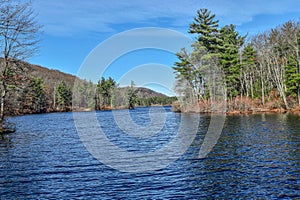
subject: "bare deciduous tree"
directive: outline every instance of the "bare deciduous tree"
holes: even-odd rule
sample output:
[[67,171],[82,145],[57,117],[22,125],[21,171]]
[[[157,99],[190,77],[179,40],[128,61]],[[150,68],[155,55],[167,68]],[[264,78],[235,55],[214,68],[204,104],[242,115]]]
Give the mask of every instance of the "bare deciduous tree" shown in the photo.
[[0,0],[0,48],[2,60],[0,70],[0,88],[1,92],[0,97],[0,125],[3,125],[5,102],[7,93],[7,89],[9,85],[10,80],[14,73],[13,63],[18,60],[23,60],[33,55],[37,50],[37,45],[39,41],[41,26],[36,22],[32,7],[30,2],[19,1],[9,0]]

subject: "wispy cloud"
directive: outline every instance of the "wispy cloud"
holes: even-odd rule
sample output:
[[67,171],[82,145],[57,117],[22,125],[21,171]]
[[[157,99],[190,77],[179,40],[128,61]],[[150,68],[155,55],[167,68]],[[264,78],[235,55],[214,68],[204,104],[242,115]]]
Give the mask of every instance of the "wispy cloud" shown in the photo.
[[120,0],[116,1],[108,0],[89,0],[85,1],[77,0],[53,0],[49,1],[39,0],[35,0],[34,3],[35,10],[39,13],[39,19],[41,23],[45,25],[45,29],[46,33],[51,35],[70,36],[90,32],[112,33],[120,31],[119,28],[123,24],[130,24],[140,26],[156,26],[160,27],[173,28],[177,30],[186,30],[196,12],[197,9],[207,7],[217,14],[218,19],[223,23],[232,23],[241,25],[252,20],[255,16],[263,14],[283,14],[291,12],[300,12],[300,0],[274,0],[270,1],[252,0],[228,0],[224,1],[220,0],[208,0],[204,1],[198,0],[181,0],[177,1],[171,0],[154,0],[150,1],[140,0]]
[[257,16],[262,15],[279,15],[293,13],[298,12],[300,15],[300,0],[268,0],[264,1],[260,0],[242,0],[244,1],[236,0],[228,0],[224,1],[218,0],[213,1],[207,1],[206,5],[209,8],[216,13],[217,13],[219,18],[224,20],[225,23],[231,23],[241,25],[245,23],[250,22]]

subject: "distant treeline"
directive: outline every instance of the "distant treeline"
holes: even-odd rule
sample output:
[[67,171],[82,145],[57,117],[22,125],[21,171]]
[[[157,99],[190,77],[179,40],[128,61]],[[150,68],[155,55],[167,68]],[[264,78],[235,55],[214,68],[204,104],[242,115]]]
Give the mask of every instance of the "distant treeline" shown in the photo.
[[91,83],[93,82],[79,79],[74,76],[63,73],[56,70],[51,70],[24,62],[20,61],[15,61],[10,64],[13,68],[6,101],[5,113],[8,115],[16,115],[32,113],[54,112],[71,111],[73,108],[77,110],[94,109],[98,110],[124,108],[133,108],[137,106],[166,105],[171,105],[176,99],[176,97],[169,97],[146,88],[139,88],[132,85],[124,88],[120,88],[115,81],[110,77],[106,79],[102,77],[97,84]]
[[[167,105],[170,105],[178,98],[174,97],[170,97],[146,88],[136,87],[133,81],[132,81],[130,86],[124,87],[119,87],[115,80],[110,77],[106,79],[103,76],[93,88],[92,83],[91,82],[89,87],[79,88],[85,85],[85,84],[80,83],[75,87],[80,89],[79,90],[75,89],[74,91],[79,93],[77,95],[73,95],[74,100],[77,104],[72,107],[93,107],[97,110],[127,108],[131,109],[137,106]],[[91,95],[90,87],[94,89],[95,93]],[[77,97],[85,98],[80,101]],[[84,93],[79,91],[87,91]],[[85,104],[82,102],[86,102]]]
[[[215,19],[215,15],[206,9],[200,9],[190,25],[189,33],[196,35],[197,39],[192,46],[192,52],[188,52],[185,48],[177,54],[179,61],[175,63],[174,69],[177,75],[177,79],[179,83],[185,82],[189,87],[193,89],[193,94],[198,97],[198,102],[206,111],[210,111],[213,100],[209,90],[211,89],[204,71],[207,72],[213,63],[223,74],[223,78],[226,91],[224,98],[227,102],[227,111],[252,111],[256,108],[261,108],[276,109],[281,108],[286,109],[299,108],[300,104],[300,22],[289,21],[275,28],[257,35],[248,38],[239,34],[235,25],[229,25],[219,28],[219,21]],[[179,91],[180,87],[176,89]]]

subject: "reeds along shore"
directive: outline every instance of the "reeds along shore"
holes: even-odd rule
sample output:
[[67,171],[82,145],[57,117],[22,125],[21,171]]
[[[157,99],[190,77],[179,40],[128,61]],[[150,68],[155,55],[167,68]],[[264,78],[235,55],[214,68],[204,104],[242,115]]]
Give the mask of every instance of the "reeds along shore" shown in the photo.
[[272,99],[270,99],[263,104],[261,99],[253,99],[245,97],[241,98],[236,98],[222,102],[199,101],[198,100],[198,104],[194,104],[186,105],[183,103],[178,102],[180,101],[173,102],[172,107],[172,112],[203,113],[215,113],[238,114],[245,114],[268,113],[285,113],[287,112],[296,114],[300,114],[300,108],[298,105],[298,100],[292,97],[288,97],[288,102],[291,108],[286,109],[283,102],[279,97]]

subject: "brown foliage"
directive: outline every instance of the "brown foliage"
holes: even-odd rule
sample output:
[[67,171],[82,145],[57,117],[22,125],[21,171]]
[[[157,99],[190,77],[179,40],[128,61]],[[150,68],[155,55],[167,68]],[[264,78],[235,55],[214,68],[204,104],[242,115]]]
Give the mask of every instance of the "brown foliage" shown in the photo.
[[[54,98],[54,94],[56,87],[61,81],[65,81],[68,87],[72,88],[76,77],[56,70],[52,70],[36,65],[32,65],[26,62],[20,61],[15,61],[12,66],[14,74],[10,79],[7,97],[6,99],[5,114],[8,115],[16,115],[32,113],[43,112],[51,112],[56,110],[53,108]],[[31,106],[32,97],[30,95],[31,90],[30,85],[31,81],[36,78],[40,78],[43,79],[45,86],[46,100],[45,104],[46,106],[44,110],[40,111],[34,110]]]

